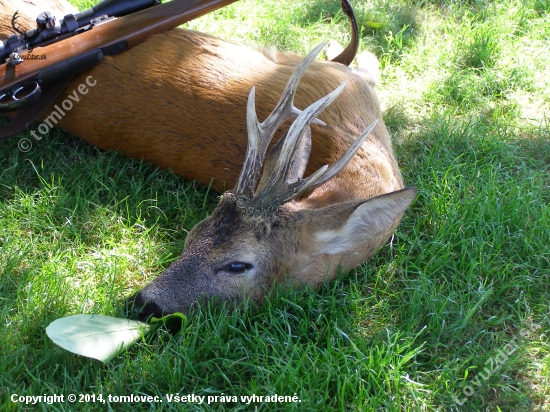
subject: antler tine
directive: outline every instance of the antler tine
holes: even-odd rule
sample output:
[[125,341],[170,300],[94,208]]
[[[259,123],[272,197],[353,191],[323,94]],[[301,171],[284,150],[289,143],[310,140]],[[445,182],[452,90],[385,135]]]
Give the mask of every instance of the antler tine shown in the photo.
[[271,171],[268,182],[264,185],[253,201],[254,207],[263,208],[271,208],[283,203],[282,199],[290,198],[294,197],[294,188],[288,181],[288,177],[296,151],[297,147],[309,128],[309,124],[327,107],[339,96],[345,87],[345,83],[343,83],[336,89],[327,95],[311,105],[302,112],[290,127],[275,166]]
[[313,190],[332,178],[342,170],[349,162],[378,123],[378,119],[377,119],[367,127],[363,133],[359,136],[342,156],[342,157],[329,167],[326,165],[319,169],[308,178],[289,185],[290,189],[288,193],[291,195],[281,200],[285,202],[292,200],[307,191]]
[[[241,194],[249,198],[253,198],[255,188],[259,177],[259,173],[263,163],[269,143],[278,127],[284,122],[290,118],[299,116],[302,112],[294,106],[293,102],[297,87],[304,73],[320,51],[325,47],[327,43],[322,43],[315,48],[298,66],[291,77],[284,90],[279,101],[271,114],[261,123],[258,121],[255,108],[255,88],[251,89],[247,105],[247,116],[248,140],[247,153],[241,174],[233,191],[236,194]],[[324,125],[325,124],[316,118],[313,123]]]
[[[297,67],[288,82],[280,99],[272,113],[261,125],[267,131],[268,131],[274,128],[275,130],[285,121],[292,117],[296,117],[302,113],[300,110],[295,107],[293,103],[295,94],[299,83],[305,72],[309,66],[315,59],[315,58],[328,43],[325,42],[318,45],[309,53]],[[315,119],[315,124],[326,125],[322,121]],[[286,118],[282,119],[283,115],[286,115]],[[280,112],[281,116],[275,115]]]
[[279,176],[283,176],[285,180],[291,165],[294,154],[299,143],[308,129],[310,123],[336,99],[341,93],[345,87],[345,82],[326,96],[311,105],[302,112],[294,122],[289,129],[287,139],[285,139],[281,153],[277,163],[277,170],[280,170]]

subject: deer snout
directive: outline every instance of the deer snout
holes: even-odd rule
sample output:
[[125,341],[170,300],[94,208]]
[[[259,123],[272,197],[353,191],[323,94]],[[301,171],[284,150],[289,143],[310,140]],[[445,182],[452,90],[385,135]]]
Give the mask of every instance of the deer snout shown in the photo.
[[150,283],[127,299],[128,310],[133,315],[137,315],[138,319],[147,321],[152,317],[158,318],[178,312],[187,314],[191,308],[201,302],[209,300],[215,297],[222,297],[227,294],[217,283],[212,272],[201,257],[196,254],[185,252],[182,256]]
[[158,304],[144,296],[144,295],[141,291],[127,299],[127,304],[128,312],[132,317],[137,316],[138,320],[146,322],[152,318],[152,317],[159,318],[167,314]]

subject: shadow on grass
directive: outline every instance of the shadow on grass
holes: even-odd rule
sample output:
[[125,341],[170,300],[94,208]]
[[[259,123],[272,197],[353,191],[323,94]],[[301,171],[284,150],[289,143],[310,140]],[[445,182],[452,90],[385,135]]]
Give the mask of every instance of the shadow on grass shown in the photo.
[[[27,153],[20,152],[18,142],[22,135],[0,143],[3,155],[0,161],[0,198],[8,202],[15,195],[14,188],[28,194],[42,190],[62,190],[51,207],[57,223],[63,224],[66,218],[77,215],[84,225],[101,208],[109,207],[114,211],[122,212],[123,216],[143,219],[142,223],[153,223],[159,220],[167,223],[169,227],[192,226],[204,218],[217,202],[217,195],[192,182],[186,181],[169,171],[163,171],[152,165],[128,159],[114,152],[104,152],[56,128],[49,136],[39,141],[33,141],[34,147]],[[190,205],[188,209],[193,210],[204,208],[198,215],[183,213],[186,203]],[[127,222],[131,225],[137,222]]]

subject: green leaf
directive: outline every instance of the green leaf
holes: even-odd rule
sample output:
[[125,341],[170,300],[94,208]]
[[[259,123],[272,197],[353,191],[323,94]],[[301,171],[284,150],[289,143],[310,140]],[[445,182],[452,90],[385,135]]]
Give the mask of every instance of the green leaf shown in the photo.
[[379,29],[385,26],[386,24],[387,23],[372,21],[367,21],[365,24],[370,27],[375,29]]
[[155,324],[162,322],[163,324],[168,325],[166,324],[181,323],[181,328],[185,327],[186,323],[187,323],[187,319],[185,315],[179,312],[175,312],[175,313],[163,316],[164,317],[159,318],[153,317],[150,319],[150,323]]
[[65,349],[76,354],[96,359],[106,363],[144,336],[155,330],[157,326],[132,320],[99,315],[82,314],[65,317],[55,320],[46,328],[46,333],[53,342]]

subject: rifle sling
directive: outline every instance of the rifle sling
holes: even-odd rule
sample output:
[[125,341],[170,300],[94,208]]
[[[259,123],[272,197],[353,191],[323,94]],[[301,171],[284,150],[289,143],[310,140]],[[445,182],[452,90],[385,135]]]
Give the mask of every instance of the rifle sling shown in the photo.
[[32,104],[20,110],[5,128],[0,131],[0,141],[4,140],[15,135],[22,132],[34,122],[44,110],[50,106],[59,95],[66,87],[73,77],[74,76],[67,76],[62,80],[49,86],[44,90],[43,88],[40,100],[34,104]]

